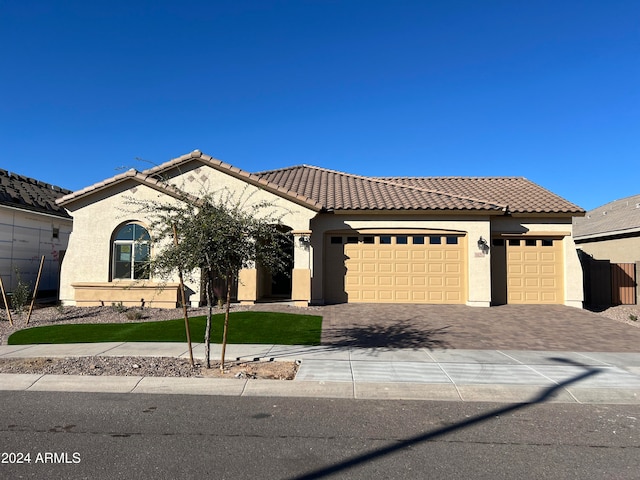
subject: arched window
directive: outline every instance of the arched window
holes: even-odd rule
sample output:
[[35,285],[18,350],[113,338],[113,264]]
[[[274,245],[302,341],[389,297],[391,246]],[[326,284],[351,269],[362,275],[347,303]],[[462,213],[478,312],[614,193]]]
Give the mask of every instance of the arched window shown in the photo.
[[114,279],[149,279],[150,241],[150,236],[147,230],[137,223],[128,223],[120,228],[116,233],[113,244],[113,265],[112,270]]

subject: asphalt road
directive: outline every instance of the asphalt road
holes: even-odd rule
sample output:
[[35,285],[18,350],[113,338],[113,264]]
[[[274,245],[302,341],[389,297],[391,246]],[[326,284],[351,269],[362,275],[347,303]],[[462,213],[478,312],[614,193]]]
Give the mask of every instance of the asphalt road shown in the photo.
[[0,392],[0,479],[28,478],[152,479],[305,479],[309,478],[396,479],[640,479],[640,407],[634,406],[559,404],[509,405],[454,402],[402,401],[124,394],[96,394],[37,392]]

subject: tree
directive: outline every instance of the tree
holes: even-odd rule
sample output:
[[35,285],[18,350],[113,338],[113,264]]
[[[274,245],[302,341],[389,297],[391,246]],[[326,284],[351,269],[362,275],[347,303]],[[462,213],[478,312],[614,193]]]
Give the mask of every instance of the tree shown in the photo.
[[242,195],[237,199],[228,191],[202,195],[198,200],[185,196],[179,205],[155,203],[146,206],[151,212],[154,242],[161,246],[151,263],[153,274],[166,277],[176,272],[202,272],[209,311],[206,324],[204,341],[206,367],[210,369],[210,340],[214,301],[214,285],[217,278],[223,279],[226,285],[225,312],[220,369],[224,369],[230,306],[233,281],[238,279],[239,271],[244,268],[250,268],[258,264],[275,274],[284,271],[288,261],[287,254],[282,247],[285,234],[280,227],[284,212],[265,200],[251,203],[251,196]]

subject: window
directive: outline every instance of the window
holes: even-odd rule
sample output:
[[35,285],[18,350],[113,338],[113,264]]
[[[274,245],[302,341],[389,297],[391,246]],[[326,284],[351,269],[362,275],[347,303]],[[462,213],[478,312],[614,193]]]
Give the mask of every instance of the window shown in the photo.
[[408,242],[408,237],[406,236],[397,236],[396,239],[396,244],[407,244]]
[[413,236],[413,244],[416,245],[423,245],[425,242],[425,237],[423,236]]
[[331,244],[342,244],[342,237],[340,236],[332,236],[331,239]]
[[357,244],[358,242],[358,237],[353,236],[349,236],[348,238],[347,236],[347,242],[345,243],[352,244]]
[[456,236],[447,236],[446,239],[446,244],[449,245],[454,245],[458,244],[458,237]]
[[380,244],[391,244],[391,236],[380,236]]
[[431,245],[440,244],[442,243],[442,240],[440,236],[430,236],[429,238],[429,242]]
[[509,239],[508,241],[508,245],[513,246],[519,246],[520,244],[520,240],[518,239]]
[[59,228],[57,227],[52,227],[52,238],[55,239],[59,239]]
[[135,223],[130,223],[120,228],[116,233],[113,245],[113,279],[148,279],[150,275],[149,269],[150,251],[150,236],[147,230],[143,227]]
[[366,236],[364,237],[363,238],[363,243],[366,244],[374,244],[374,237],[372,236]]
[[536,241],[535,239],[525,239],[525,246],[533,246],[535,247],[537,242]]
[[505,243],[504,239],[493,239],[493,246],[499,247],[503,247],[505,244]]
[[549,247],[553,246],[553,239],[542,239],[541,244],[544,247]]

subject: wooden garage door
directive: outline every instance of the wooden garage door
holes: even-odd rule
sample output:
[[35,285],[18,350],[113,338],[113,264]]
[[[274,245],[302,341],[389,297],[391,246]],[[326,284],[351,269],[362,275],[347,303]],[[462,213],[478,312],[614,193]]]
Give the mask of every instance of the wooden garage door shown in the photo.
[[350,235],[331,234],[326,237],[325,290],[325,301],[332,303],[349,302],[459,304],[466,302],[465,258],[464,250],[465,236],[458,234],[396,234]]
[[513,304],[563,304],[563,271],[562,238],[511,238],[506,241],[507,261],[507,302]]

